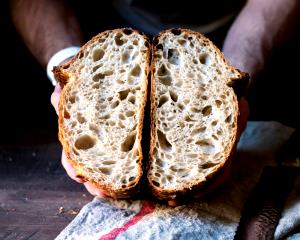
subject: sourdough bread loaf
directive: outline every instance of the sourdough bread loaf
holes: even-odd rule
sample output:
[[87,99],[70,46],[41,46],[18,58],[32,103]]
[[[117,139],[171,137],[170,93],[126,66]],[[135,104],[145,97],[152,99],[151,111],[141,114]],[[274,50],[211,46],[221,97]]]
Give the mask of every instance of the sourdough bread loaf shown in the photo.
[[142,151],[141,144],[143,120],[147,94],[148,76],[150,60],[150,45],[147,37],[140,33],[131,29],[118,29],[104,32],[96,36],[84,45],[76,56],[68,63],[54,68],[54,75],[63,87],[59,104],[59,137],[68,160],[73,166],[78,176],[92,183],[103,190],[105,194],[117,198],[126,198],[137,192],[142,175]]
[[168,200],[176,199],[188,193],[192,194],[202,188],[207,181],[217,174],[229,160],[235,148],[237,137],[237,122],[239,113],[238,100],[233,88],[238,82],[248,78],[247,74],[243,73],[231,66],[217,47],[209,40],[199,33],[184,29],[172,29],[160,33],[153,41],[152,60],[151,105],[151,139],[149,164],[147,176],[153,194],[158,198]]

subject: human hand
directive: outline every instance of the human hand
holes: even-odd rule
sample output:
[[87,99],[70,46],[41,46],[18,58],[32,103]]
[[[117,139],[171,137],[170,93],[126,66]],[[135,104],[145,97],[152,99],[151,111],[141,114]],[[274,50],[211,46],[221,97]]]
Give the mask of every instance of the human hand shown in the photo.
[[245,129],[247,124],[247,122],[248,118],[250,113],[249,106],[248,102],[245,97],[241,97],[238,104],[239,104],[239,109],[240,113],[238,117],[238,128],[237,138],[238,140]]
[[[77,177],[76,171],[75,171],[73,167],[67,159],[67,158],[64,152],[62,152],[61,161],[63,166],[67,173],[69,177],[79,183],[82,183],[90,194],[95,195],[93,196],[103,197],[105,196],[101,189],[97,188],[90,182],[84,180],[84,179]],[[61,88],[59,84],[57,84],[51,96],[51,102],[57,114],[58,114],[58,107],[59,99],[61,92]]]

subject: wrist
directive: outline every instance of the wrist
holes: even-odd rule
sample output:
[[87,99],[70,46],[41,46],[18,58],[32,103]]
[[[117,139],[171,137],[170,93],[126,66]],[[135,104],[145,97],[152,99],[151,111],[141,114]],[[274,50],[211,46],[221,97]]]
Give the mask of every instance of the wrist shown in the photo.
[[48,61],[46,69],[48,78],[53,85],[54,87],[57,83],[55,79],[52,71],[54,66],[57,66],[64,62],[64,61],[77,54],[80,49],[80,47],[78,46],[71,46],[60,50],[54,54],[52,56]]

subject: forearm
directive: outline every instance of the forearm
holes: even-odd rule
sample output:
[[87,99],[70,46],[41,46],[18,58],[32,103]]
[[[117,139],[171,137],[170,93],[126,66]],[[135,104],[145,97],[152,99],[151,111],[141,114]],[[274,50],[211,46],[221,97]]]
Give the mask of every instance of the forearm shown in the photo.
[[233,65],[243,71],[248,72],[254,79],[262,70],[270,55],[273,48],[279,45],[287,39],[295,28],[297,22],[299,17],[299,0],[250,0],[246,5],[237,18],[229,31],[223,46],[223,50],[225,55]]
[[61,49],[73,45],[80,45],[82,42],[82,37],[79,25],[72,11],[65,5],[64,1],[54,0],[11,0],[11,11],[12,19],[18,32],[19,32],[25,43],[31,52],[43,67],[45,67],[52,55]]

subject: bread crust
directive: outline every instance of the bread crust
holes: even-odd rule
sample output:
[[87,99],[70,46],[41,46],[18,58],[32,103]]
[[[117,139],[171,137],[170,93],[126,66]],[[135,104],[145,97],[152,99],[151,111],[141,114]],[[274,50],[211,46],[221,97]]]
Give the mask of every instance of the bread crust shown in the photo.
[[[55,77],[58,81],[61,86],[62,90],[60,97],[59,106],[59,131],[58,136],[61,143],[64,151],[66,155],[67,160],[72,166],[77,174],[77,177],[81,178],[92,183],[96,187],[102,190],[104,194],[113,198],[128,198],[136,194],[139,190],[141,180],[143,173],[142,165],[143,157],[141,144],[142,136],[144,113],[145,108],[147,99],[148,77],[150,70],[150,62],[151,50],[149,40],[147,36],[140,32],[129,28],[122,28],[118,29],[110,30],[101,33],[92,38],[90,41],[88,41],[72,59],[66,63],[60,66],[54,67],[53,71]],[[113,189],[110,185],[100,181],[96,181],[88,176],[85,171],[84,168],[73,159],[72,159],[70,154],[71,150],[71,147],[68,142],[64,135],[63,125],[64,121],[63,112],[64,105],[63,104],[63,100],[66,94],[66,87],[68,87],[68,83],[75,74],[75,72],[69,71],[66,69],[70,66],[73,66],[73,68],[76,68],[77,60],[81,58],[89,46],[95,42],[111,33],[125,32],[123,31],[130,31],[140,35],[140,36],[144,38],[147,49],[144,55],[146,59],[145,70],[146,72],[145,77],[142,81],[142,94],[139,112],[139,121],[137,125],[138,133],[137,137],[138,143],[139,162],[137,163],[139,167],[138,174],[136,177],[135,183],[128,186],[124,188]]]
[[151,83],[151,91],[150,95],[151,103],[151,133],[149,159],[147,170],[148,183],[153,195],[159,199],[168,201],[181,199],[187,196],[192,196],[206,191],[205,189],[209,187],[210,183],[214,181],[226,164],[227,165],[229,163],[235,151],[235,147],[237,142],[238,130],[237,128],[238,124],[239,109],[238,106],[238,99],[236,95],[235,98],[233,102],[232,102],[238,110],[234,117],[234,136],[228,144],[229,146],[224,154],[224,161],[220,163],[216,169],[208,175],[206,177],[205,181],[195,182],[192,186],[190,185],[183,187],[182,189],[170,190],[163,189],[154,185],[152,182],[152,178],[149,174],[150,165],[154,159],[154,153],[156,133],[156,118],[155,83],[155,62],[156,58],[157,46],[159,44],[159,40],[164,34],[172,32],[176,35],[176,33],[184,33],[188,35],[192,35],[199,39],[199,41],[203,42],[210,46],[221,58],[224,64],[226,64],[230,69],[230,70],[235,72],[239,75],[238,79],[229,79],[232,80],[246,80],[247,83],[250,76],[246,73],[242,73],[239,69],[234,68],[225,58],[222,52],[208,39],[200,33],[192,31],[188,29],[169,29],[159,33],[158,35],[154,37],[152,47]]

